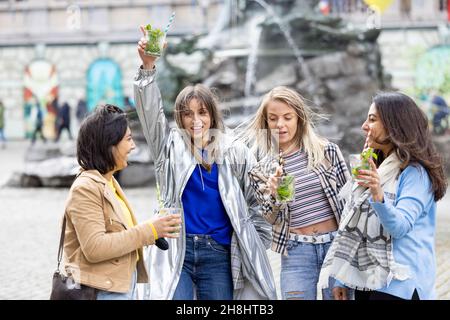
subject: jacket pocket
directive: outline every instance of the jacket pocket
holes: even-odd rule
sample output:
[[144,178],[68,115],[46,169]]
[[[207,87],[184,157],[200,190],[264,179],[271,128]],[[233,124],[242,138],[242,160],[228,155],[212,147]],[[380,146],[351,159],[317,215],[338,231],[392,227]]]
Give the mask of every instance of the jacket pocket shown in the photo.
[[111,259],[110,262],[115,265],[121,265],[128,262],[130,258],[131,254],[128,254],[123,256]]
[[126,230],[126,228],[123,224],[123,223],[119,221],[112,218],[108,218],[106,222],[106,226],[105,228],[107,233],[116,232],[120,232]]
[[230,252],[229,246],[222,245],[216,242],[215,240],[211,239],[207,242],[207,243],[210,248],[214,251],[220,253],[229,254]]

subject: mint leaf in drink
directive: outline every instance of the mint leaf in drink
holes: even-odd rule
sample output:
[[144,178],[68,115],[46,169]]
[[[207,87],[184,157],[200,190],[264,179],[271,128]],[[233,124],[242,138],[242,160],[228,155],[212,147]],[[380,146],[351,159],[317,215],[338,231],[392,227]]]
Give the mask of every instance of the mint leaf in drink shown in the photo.
[[373,158],[373,159],[377,160],[378,156],[377,155],[373,150],[373,148],[367,148],[367,149],[360,153],[360,163],[357,165],[351,168],[351,172],[352,176],[356,179],[356,178],[359,174],[359,170],[370,170],[371,168],[369,163],[369,159]]
[[293,199],[295,191],[294,184],[294,176],[290,175],[287,175],[283,177],[283,178],[277,189],[277,193],[279,201],[289,201]]
[[354,178],[356,178],[359,174],[360,167],[358,166],[359,167],[355,167],[351,169],[351,172]]
[[368,148],[361,153],[361,158],[367,162],[368,162],[370,158],[377,160],[378,156],[377,155],[373,150],[373,148]]
[[161,29],[157,28],[152,28],[150,24],[149,23],[146,27],[147,33],[147,44],[145,50],[146,55],[160,56],[162,52],[164,32]]

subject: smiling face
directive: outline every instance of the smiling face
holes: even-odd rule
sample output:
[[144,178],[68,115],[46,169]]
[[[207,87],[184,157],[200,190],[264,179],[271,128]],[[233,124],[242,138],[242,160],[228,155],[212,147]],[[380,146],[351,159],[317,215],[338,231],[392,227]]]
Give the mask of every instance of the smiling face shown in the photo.
[[392,142],[384,143],[388,135],[385,128],[381,120],[376,107],[374,103],[370,107],[367,118],[362,126],[362,130],[365,132],[367,141],[367,146],[372,148],[381,150],[386,156],[393,147]]
[[113,146],[113,150],[112,150],[114,158],[115,164],[115,171],[118,171],[124,169],[128,164],[128,158],[130,153],[134,148],[135,150],[135,144],[132,138],[130,128],[128,127],[126,131],[125,135],[122,139],[117,145]]
[[185,109],[181,111],[181,120],[183,128],[185,129],[194,140],[201,139],[204,145],[208,140],[208,131],[211,126],[211,117],[206,107],[201,104],[197,99],[193,98]]
[[267,115],[267,120],[269,129],[273,130],[278,129],[279,135],[279,146],[281,150],[286,151],[296,140],[296,136],[298,125],[298,117],[294,109],[287,104],[283,102],[276,100],[271,100],[267,105],[266,111]]

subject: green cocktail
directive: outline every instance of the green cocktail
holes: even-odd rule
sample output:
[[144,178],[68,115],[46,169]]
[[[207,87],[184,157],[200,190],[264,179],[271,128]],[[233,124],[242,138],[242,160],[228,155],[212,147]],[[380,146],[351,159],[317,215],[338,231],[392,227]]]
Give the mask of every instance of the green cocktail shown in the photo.
[[350,154],[349,159],[351,171],[352,176],[354,180],[357,180],[357,176],[359,175],[359,170],[370,170],[371,168],[369,163],[369,159],[373,158],[373,159],[377,160],[377,154],[373,152],[373,148],[368,148],[365,150],[360,154]]
[[145,28],[147,35],[147,41],[148,41],[144,51],[145,54],[151,56],[155,56],[160,57],[162,53],[164,47],[165,37],[165,33],[158,28],[152,28],[150,24],[148,24]]
[[293,175],[284,175],[278,179],[278,186],[276,194],[277,197],[276,197],[279,202],[284,202],[291,201],[294,199],[295,193],[295,179]]

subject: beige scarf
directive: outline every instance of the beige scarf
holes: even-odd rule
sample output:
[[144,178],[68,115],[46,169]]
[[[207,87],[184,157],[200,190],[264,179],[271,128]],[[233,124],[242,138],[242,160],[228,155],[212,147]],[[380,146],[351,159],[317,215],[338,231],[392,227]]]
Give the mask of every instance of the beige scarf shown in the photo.
[[[380,289],[388,285],[392,279],[403,280],[409,278],[409,270],[407,266],[396,263],[393,254],[392,239],[381,224],[375,210],[369,205],[370,190],[349,181],[343,188],[340,194],[346,201],[337,235],[332,244],[324,260],[318,282],[318,288],[327,288],[329,277],[335,278],[348,287],[360,290],[375,290]],[[384,197],[395,199],[398,177],[400,173],[400,161],[394,151],[382,163],[378,170],[381,186],[384,192]]]

